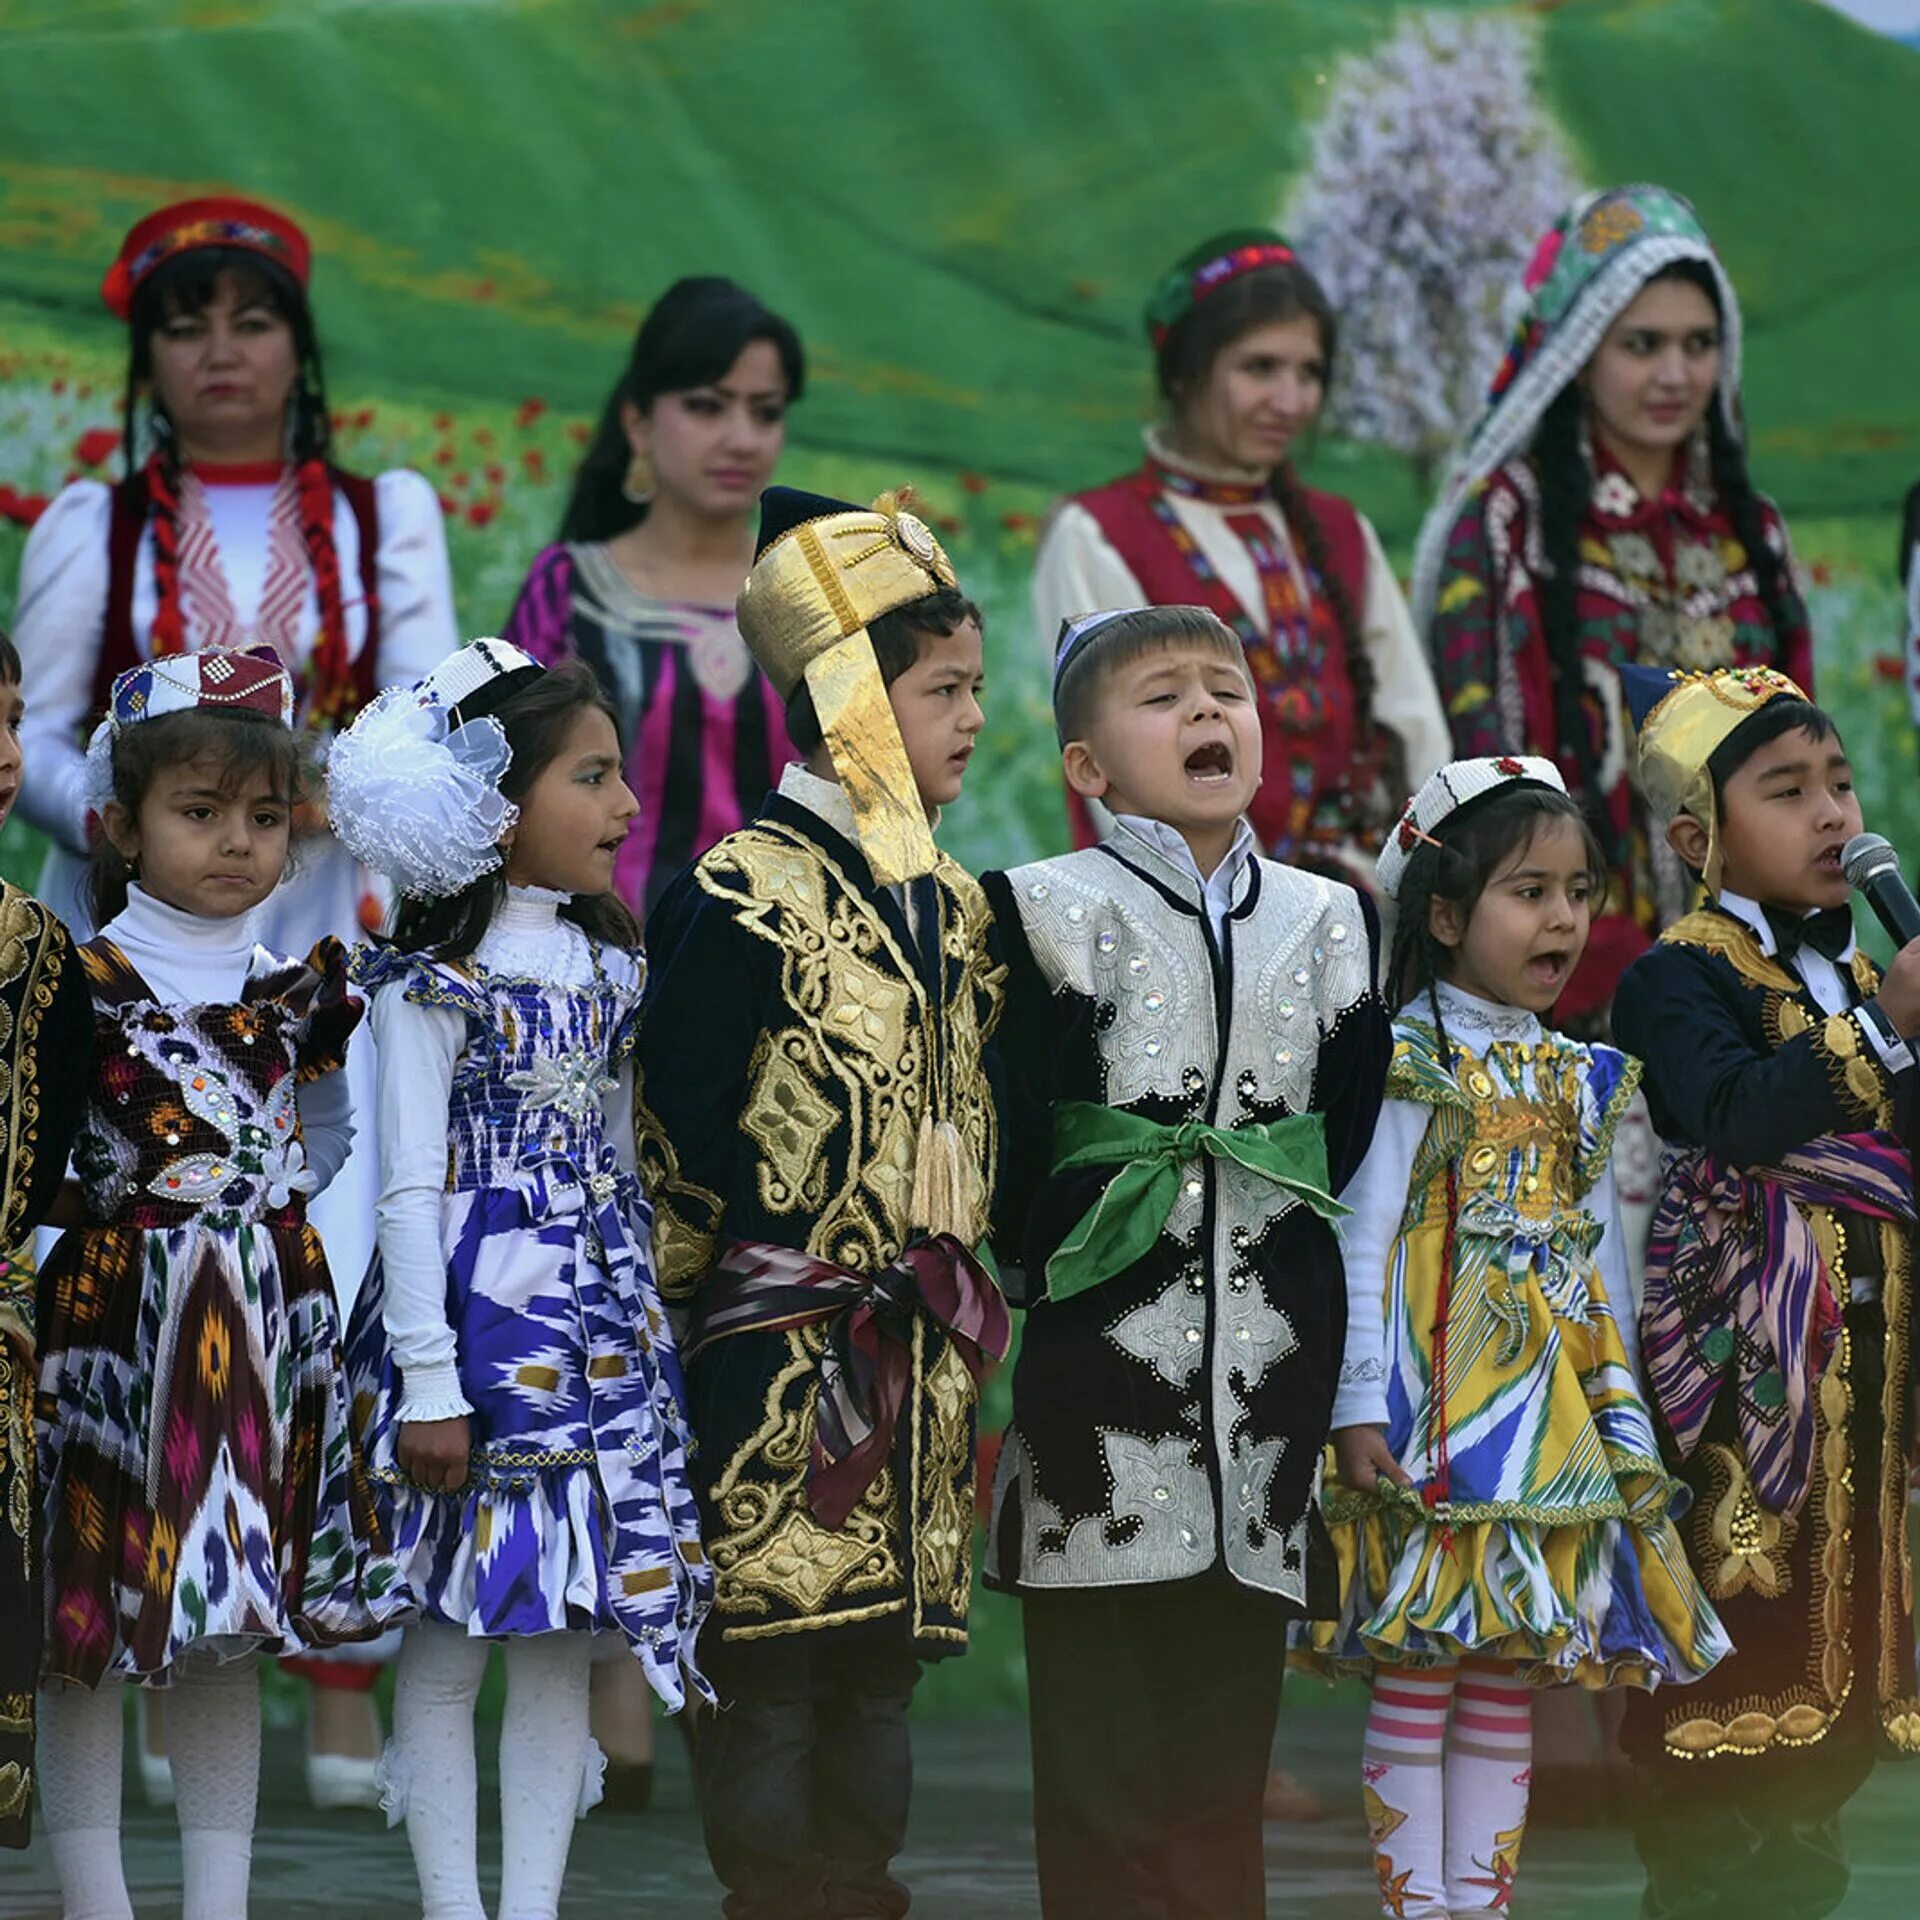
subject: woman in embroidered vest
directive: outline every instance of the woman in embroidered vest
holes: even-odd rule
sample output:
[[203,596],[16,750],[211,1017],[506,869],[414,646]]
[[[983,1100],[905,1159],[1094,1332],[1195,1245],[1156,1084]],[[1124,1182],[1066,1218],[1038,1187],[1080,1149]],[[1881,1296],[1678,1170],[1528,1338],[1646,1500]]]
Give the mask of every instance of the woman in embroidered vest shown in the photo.
[[[384,685],[413,683],[458,644],[443,527],[434,491],[420,475],[397,469],[370,481],[332,467],[320,351],[308,298],[309,240],[286,215],[242,198],[220,196],[161,208],[132,227],[102,285],[103,300],[131,331],[124,446],[128,476],[115,488],[87,479],[64,488],[32,531],[22,559],[15,633],[28,702],[22,742],[36,772],[19,810],[54,841],[41,893],[79,935],[93,924],[79,892],[88,838],[84,745],[118,673],[149,657],[268,644],[291,674],[306,725],[331,733]],[[326,935],[352,939],[361,928],[362,870],[316,819],[299,846],[294,870],[260,911],[259,938],[276,951],[305,952]],[[339,1287],[349,1298],[371,1254],[378,1151],[364,1123],[354,1153],[314,1212]],[[311,1783],[323,1801],[370,1796],[378,1731],[349,1692],[334,1688],[320,1720]],[[370,1047],[350,1067],[362,1113],[373,1111]],[[334,1667],[326,1677],[371,1685],[375,1670],[365,1664]],[[166,1764],[144,1755],[151,1791],[170,1796]]]
[[[1194,603],[1210,608],[1243,639],[1260,696],[1265,772],[1249,818],[1264,853],[1372,888],[1373,857],[1409,792],[1448,757],[1445,725],[1426,660],[1373,527],[1347,501],[1303,486],[1290,457],[1317,419],[1334,365],[1338,324],[1322,289],[1279,235],[1258,230],[1224,234],[1191,251],[1161,281],[1144,315],[1168,417],[1146,431],[1147,457],[1140,470],[1060,503],[1038,552],[1033,598],[1038,629],[1050,649],[1063,621],[1095,608]],[[1079,842],[1093,838],[1093,822],[1070,800]]]
[[1811,637],[1779,513],[1748,478],[1739,395],[1741,316],[1736,296],[1691,205],[1665,188],[1632,185],[1577,202],[1542,241],[1525,277],[1528,301],[1482,418],[1454,463],[1418,544],[1414,614],[1429,637],[1457,755],[1534,754],[1554,758],[1599,830],[1613,872],[1582,966],[1558,1006],[1561,1024],[1605,1011],[1621,971],[1691,900],[1691,884],[1633,793],[1617,669],[1623,662],[1701,670],[1765,663],[1810,687]]
[[676,281],[648,314],[577,475],[558,543],[537,555],[502,635],[549,666],[571,655],[588,661],[617,710],[627,754],[626,777],[642,808],[617,863],[615,890],[643,918],[675,874],[752,816],[793,755],[778,698],[750,658],[735,623],[734,602],[753,561],[757,504],[784,447],[786,410],[803,394],[805,360],[794,328],[726,278],[698,277]]

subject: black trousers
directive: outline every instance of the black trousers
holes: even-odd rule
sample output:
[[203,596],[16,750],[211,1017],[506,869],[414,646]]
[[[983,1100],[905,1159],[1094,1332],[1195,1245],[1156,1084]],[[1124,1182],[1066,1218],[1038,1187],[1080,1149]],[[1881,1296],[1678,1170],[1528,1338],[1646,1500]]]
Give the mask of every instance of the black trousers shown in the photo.
[[1287,1610],[1272,1597],[1248,1591],[1217,1569],[1188,1582],[1022,1593],[1030,1702],[1036,1842],[1042,1909],[1048,1920],[1261,1920],[1266,1913],[1261,1805],[1285,1667]]
[[721,1698],[720,1710],[701,1715],[695,1742],[695,1778],[709,1859],[724,1887],[726,1920],[895,1920],[909,1908],[909,1894],[889,1870],[905,1839],[913,1781],[907,1712],[920,1669],[901,1628],[889,1633],[799,1633],[759,1641],[702,1643],[702,1664]]

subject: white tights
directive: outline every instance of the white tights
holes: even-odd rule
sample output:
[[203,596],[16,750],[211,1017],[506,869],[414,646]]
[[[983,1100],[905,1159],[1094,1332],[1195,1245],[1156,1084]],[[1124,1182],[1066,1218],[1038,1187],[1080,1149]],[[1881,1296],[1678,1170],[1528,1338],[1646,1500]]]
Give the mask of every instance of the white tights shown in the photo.
[[[261,1743],[258,1671],[252,1655],[224,1663],[203,1650],[180,1661],[168,1699],[168,1738],[182,1848],[185,1920],[245,1920]],[[120,1852],[122,1750],[125,1706],[123,1684],[110,1679],[94,1690],[54,1680],[40,1690],[37,1764],[43,1809],[63,1899],[64,1920],[133,1920]]]
[[[384,1804],[394,1822],[404,1818],[420,1884],[424,1920],[486,1920],[478,1885],[474,1707],[493,1643],[441,1624],[425,1623],[407,1630],[398,1665]],[[502,1871],[499,1920],[556,1920],[574,1819],[597,1799],[601,1766],[588,1729],[591,1635],[568,1631],[505,1642],[507,1692],[501,1737]]]

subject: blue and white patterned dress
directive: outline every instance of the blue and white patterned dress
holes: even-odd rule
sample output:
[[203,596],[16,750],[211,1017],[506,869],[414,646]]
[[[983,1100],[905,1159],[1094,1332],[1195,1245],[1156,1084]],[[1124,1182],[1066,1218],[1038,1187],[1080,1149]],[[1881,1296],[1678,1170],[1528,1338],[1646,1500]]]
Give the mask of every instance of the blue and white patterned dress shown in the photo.
[[540,969],[489,967],[490,942],[463,963],[364,947],[354,955],[355,978],[371,992],[457,1013],[466,1024],[449,1094],[441,1240],[460,1394],[471,1411],[472,1463],[465,1487],[446,1495],[411,1484],[395,1463],[400,1421],[439,1415],[408,1402],[388,1331],[385,1257],[376,1259],[355,1307],[348,1351],[356,1422],[391,1541],[428,1618],[489,1638],[583,1629],[623,1632],[663,1701],[677,1709],[697,1679],[692,1647],[713,1590],[687,1474],[688,1434],[680,1369],[650,1263],[652,1208],[613,1135],[606,1108],[632,1048],[643,974],[638,956],[599,946],[566,922],[552,923]]

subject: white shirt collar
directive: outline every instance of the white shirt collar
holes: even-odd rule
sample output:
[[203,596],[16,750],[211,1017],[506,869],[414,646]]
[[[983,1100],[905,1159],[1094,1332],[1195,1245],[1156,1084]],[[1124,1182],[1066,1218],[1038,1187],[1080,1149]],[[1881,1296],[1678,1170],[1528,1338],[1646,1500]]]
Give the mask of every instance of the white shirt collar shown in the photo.
[[1240,890],[1242,879],[1258,849],[1251,830],[1244,817],[1237,822],[1234,837],[1228,851],[1210,876],[1202,876],[1186,837],[1165,822],[1139,815],[1115,814],[1116,824],[1144,843],[1198,886],[1202,902],[1217,933]]
[[175,907],[146,892],[137,883],[129,885],[126,907],[101,932],[133,957],[138,950],[163,954],[189,950],[197,961],[249,960],[255,944],[255,912],[224,918],[197,915]]
[[[1501,1040],[1537,1045],[1544,1035],[1538,1016],[1529,1010],[1491,1001],[1469,993],[1446,981],[1436,981],[1435,990],[1450,1039]],[[1432,1013],[1425,993],[1421,993],[1402,1010],[1407,1017],[1425,1021]]]
[[[784,767],[777,790],[784,797],[812,812],[856,847],[861,844],[853,810],[841,783],[816,775],[801,762],[795,760]],[[940,815],[937,810],[930,816],[930,827],[937,831]]]
[[1164,424],[1153,424],[1144,429],[1143,437],[1150,456],[1161,465],[1198,481],[1233,486],[1267,487],[1271,478],[1271,470],[1262,468],[1245,468],[1233,465],[1204,463],[1176,450]]
[[543,887],[508,887],[505,899],[494,916],[489,930],[511,935],[521,935],[540,932],[556,924],[560,907],[573,897],[568,893]]
[[[1765,956],[1774,957],[1778,954],[1778,945],[1771,925],[1763,908],[1755,901],[1723,888],[1717,896],[1717,903],[1725,911],[1745,924],[1755,935]],[[1851,939],[1838,958],[1838,965],[1849,965],[1854,955],[1855,944]],[[1815,954],[1815,958],[1825,960],[1825,955]]]

